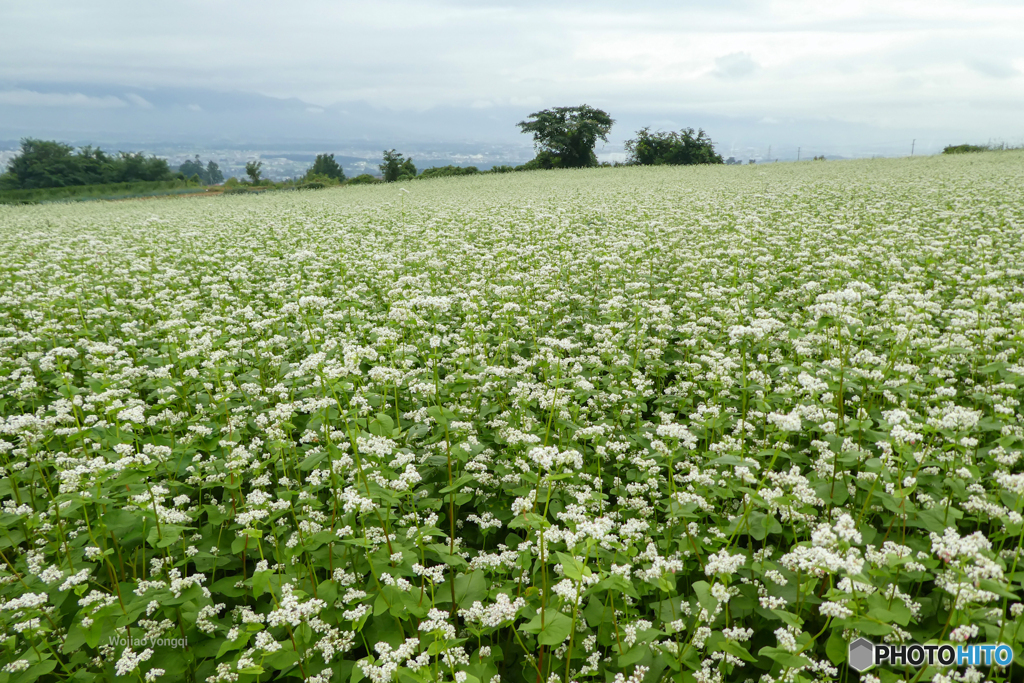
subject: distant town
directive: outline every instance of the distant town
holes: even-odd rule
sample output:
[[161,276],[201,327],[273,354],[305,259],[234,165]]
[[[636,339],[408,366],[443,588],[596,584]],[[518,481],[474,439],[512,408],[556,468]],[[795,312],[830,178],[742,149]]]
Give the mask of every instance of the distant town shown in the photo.
[[[314,148],[310,144],[260,147],[187,147],[179,143],[162,145],[81,140],[69,142],[75,145],[96,144],[109,151],[125,150],[142,151],[167,160],[170,167],[175,169],[198,154],[202,159],[215,161],[226,178],[235,177],[242,178],[246,176],[245,166],[248,161],[262,161],[263,176],[276,181],[302,177],[319,152],[333,153],[347,176],[352,177],[367,173],[378,177],[382,149],[393,146],[382,141],[373,148],[369,144],[332,146],[329,142]],[[454,149],[437,146],[407,146],[408,152],[420,169],[435,166],[474,166],[481,170],[504,164],[519,165],[532,158],[535,152],[531,145],[480,145],[477,151],[472,151],[463,143]],[[743,164],[796,160],[788,157],[769,158],[771,147],[766,150],[744,149],[728,149],[723,152],[726,162]],[[6,168],[10,160],[17,156],[20,142],[16,140],[2,140],[0,144],[0,170]],[[627,158],[627,153],[619,148],[595,152],[600,162],[623,163]],[[827,155],[828,159],[849,158],[841,155]]]

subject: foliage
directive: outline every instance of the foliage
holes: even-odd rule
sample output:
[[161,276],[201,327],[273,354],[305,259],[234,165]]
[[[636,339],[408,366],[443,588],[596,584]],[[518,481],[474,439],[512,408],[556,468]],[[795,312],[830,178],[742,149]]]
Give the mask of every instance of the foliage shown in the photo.
[[343,183],[335,177],[307,172],[307,174],[296,183],[300,187],[306,187],[309,189],[313,189],[307,187],[311,184],[317,184],[323,187],[337,186]]
[[218,185],[224,182],[224,177],[217,164],[211,160],[204,166],[201,161],[198,153],[193,160],[188,160],[179,166],[178,172],[188,178],[196,175],[202,185]]
[[[267,681],[529,683],[858,680],[844,664],[849,639],[1024,643],[1021,556],[1024,502],[1024,326],[1024,250],[1024,153],[998,155],[766,166],[756,174],[727,167],[472,176],[461,181],[205,201],[0,207],[0,467],[0,675],[6,683],[128,681],[225,683]],[[962,670],[964,680],[1021,681],[1023,668]],[[871,673],[885,683],[912,679],[917,669],[896,667]]]
[[[548,170],[562,167],[562,162],[561,157],[555,155],[548,151],[542,151],[537,154],[535,158],[524,164],[515,167],[514,171]],[[594,159],[596,164],[596,155]]]
[[614,122],[605,111],[584,104],[576,107],[558,107],[533,113],[528,120],[517,123],[523,133],[531,133],[539,152],[547,154],[545,158],[548,162],[557,159],[558,163],[545,167],[541,161],[541,169],[559,166],[568,168],[597,166],[597,161],[594,149],[597,139],[607,142],[607,136]]
[[508,165],[496,165],[491,168],[485,172],[494,173],[508,173],[516,171],[515,167]]
[[344,182],[346,178],[343,170],[339,163],[334,159],[334,154],[318,154],[313,164],[307,172],[305,178],[307,183],[315,176],[319,176],[329,178],[339,182]]
[[112,157],[100,149],[87,146],[75,151],[74,147],[60,142],[27,138],[22,140],[19,154],[9,162],[7,172],[0,176],[0,190],[22,189],[26,190],[72,186],[171,180],[173,176],[165,160],[139,153],[121,152]]
[[714,151],[713,143],[702,129],[696,132],[690,127],[677,132],[651,132],[649,128],[644,128],[637,132],[636,137],[625,143],[625,148],[629,156],[629,163],[639,165],[672,165],[723,164],[723,157]]
[[417,179],[423,179],[441,177],[457,176],[472,175],[480,173],[479,169],[475,166],[460,167],[452,165],[428,168],[421,172]]
[[946,146],[943,150],[942,154],[957,154],[981,152],[990,150],[987,146],[966,144],[962,144],[960,145],[952,145]]
[[264,162],[252,160],[247,162],[245,167],[246,173],[253,185],[257,185],[260,184],[262,171],[261,170]]
[[346,181],[346,185],[373,184],[382,182],[382,180],[370,174],[361,174]]
[[209,185],[218,185],[224,182],[224,176],[217,163],[212,160],[207,162],[206,173],[206,178]]
[[401,180],[407,180],[416,177],[417,172],[411,158],[407,159],[401,154],[392,149],[383,153],[383,160],[379,167],[385,182],[393,182]]
[[47,202],[65,201],[121,199],[135,197],[155,196],[165,194],[177,194],[183,192],[192,192],[191,185],[187,180],[174,179],[161,181],[121,183],[47,188],[28,190],[18,190],[0,191],[0,204],[33,204]]

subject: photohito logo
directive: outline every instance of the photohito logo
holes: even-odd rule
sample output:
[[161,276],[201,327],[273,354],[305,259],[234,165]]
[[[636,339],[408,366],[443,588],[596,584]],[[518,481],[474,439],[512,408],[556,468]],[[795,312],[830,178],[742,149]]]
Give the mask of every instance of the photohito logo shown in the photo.
[[986,666],[995,665],[1006,667],[1014,661],[1014,652],[1008,644],[942,645],[928,644],[890,645],[876,644],[864,638],[859,638],[849,643],[848,658],[849,666],[858,672],[862,672],[875,665],[908,666],[918,667],[937,664],[944,667],[957,666]]

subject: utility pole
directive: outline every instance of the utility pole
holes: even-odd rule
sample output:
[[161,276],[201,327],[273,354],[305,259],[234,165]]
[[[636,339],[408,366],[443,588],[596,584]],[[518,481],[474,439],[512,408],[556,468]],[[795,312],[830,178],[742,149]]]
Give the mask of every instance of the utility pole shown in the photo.
[[801,161],[800,160],[801,147],[798,147],[798,154],[797,161]]
[[915,138],[912,142],[912,146],[911,155],[912,157],[914,154],[914,150],[916,142],[916,140]]

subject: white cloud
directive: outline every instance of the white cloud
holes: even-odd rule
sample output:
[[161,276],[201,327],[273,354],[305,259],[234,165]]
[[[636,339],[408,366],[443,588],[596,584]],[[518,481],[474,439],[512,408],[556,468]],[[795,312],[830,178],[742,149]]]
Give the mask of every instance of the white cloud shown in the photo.
[[715,66],[714,75],[720,78],[733,79],[748,76],[757,70],[758,66],[749,53],[745,52],[734,52],[715,59]]
[[152,103],[151,103],[144,98],[138,95],[133,93],[129,93],[124,96],[126,100],[132,103],[141,108],[148,109],[152,109],[153,107]]
[[[1024,5],[1018,0],[852,0],[830,3],[817,0],[722,0],[712,3],[637,0],[627,6],[607,0],[503,3],[460,0],[356,2],[352,0],[307,0],[300,13],[285,3],[251,0],[241,15],[229,4],[182,0],[175,5],[121,0],[63,3],[61,12],[42,1],[3,4],[0,13],[5,38],[0,43],[0,83],[118,83],[113,90],[170,87],[233,90],[301,100],[319,109],[359,99],[377,107],[426,109],[435,106],[535,109],[586,102],[619,117],[625,112],[652,112],[647,121],[668,117],[692,125],[683,115],[692,111],[723,117],[832,119],[907,128],[950,126],[981,137],[1017,134],[1019,110],[1024,109],[1024,88],[1007,88],[1024,70]],[[49,102],[53,106],[145,106],[131,98],[9,92],[0,94],[0,104]],[[380,50],[381,34],[400,50]],[[206,48],[217,44],[216,59]],[[48,30],[34,30],[44,20]]]
[[127,103],[123,100],[113,96],[91,97],[81,93],[47,93],[22,89],[0,91],[0,105],[21,106],[66,107],[107,108],[126,107]]
[[508,101],[511,106],[520,107],[537,107],[542,105],[544,101],[542,97],[535,95],[530,96],[520,97],[511,97]]
[[968,63],[968,66],[975,71],[984,75],[994,78],[1002,79],[1011,78],[1020,74],[1020,72],[1010,64],[985,61],[973,61]]
[[188,104],[186,108],[191,111],[195,112],[199,112],[203,111],[202,107],[200,105],[196,104],[192,103],[194,104]]

